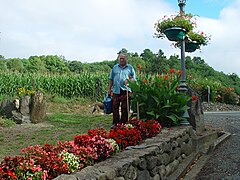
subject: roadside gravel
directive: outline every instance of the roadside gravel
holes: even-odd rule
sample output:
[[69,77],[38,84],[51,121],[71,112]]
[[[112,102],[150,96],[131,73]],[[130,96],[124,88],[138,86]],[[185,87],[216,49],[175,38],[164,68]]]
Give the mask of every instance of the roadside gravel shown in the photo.
[[240,113],[236,114],[207,114],[207,112],[204,116],[206,124],[210,125],[216,128],[221,128],[225,131],[232,133],[232,135],[224,142],[217,147],[215,151],[211,153],[208,159],[205,164],[195,178],[197,180],[207,180],[211,179],[215,180],[222,179],[236,180],[240,180]]

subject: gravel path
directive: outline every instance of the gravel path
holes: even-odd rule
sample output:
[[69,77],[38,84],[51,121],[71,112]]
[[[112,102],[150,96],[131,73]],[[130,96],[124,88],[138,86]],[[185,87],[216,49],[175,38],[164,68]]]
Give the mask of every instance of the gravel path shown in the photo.
[[240,113],[236,114],[204,114],[206,124],[210,124],[214,127],[218,128],[222,128],[226,131],[233,134],[224,142],[218,146],[216,150],[212,153],[207,161],[201,170],[197,175],[195,179],[198,180],[207,180],[211,179],[215,180],[222,179],[236,180],[240,180]]

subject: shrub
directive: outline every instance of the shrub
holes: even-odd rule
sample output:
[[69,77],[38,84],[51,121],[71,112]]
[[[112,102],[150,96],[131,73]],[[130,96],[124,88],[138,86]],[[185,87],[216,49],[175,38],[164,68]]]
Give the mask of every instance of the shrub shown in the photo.
[[162,75],[156,75],[150,76],[141,74],[137,82],[129,81],[129,85],[133,91],[133,95],[132,96],[133,100],[133,104],[139,103],[140,113],[140,119],[146,120],[149,119],[156,119],[162,124],[168,123],[177,124],[182,120],[181,116],[188,108],[187,104],[190,99],[191,98],[184,93],[180,93],[178,90],[179,83],[181,71],[177,71],[173,69],[170,69],[168,74]]

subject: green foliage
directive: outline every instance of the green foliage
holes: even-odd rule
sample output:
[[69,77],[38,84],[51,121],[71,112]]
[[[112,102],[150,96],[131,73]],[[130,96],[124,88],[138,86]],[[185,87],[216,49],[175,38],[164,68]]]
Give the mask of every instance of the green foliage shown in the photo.
[[205,45],[203,46],[207,45],[210,39],[211,38],[204,33],[203,32],[199,33],[191,31],[187,34],[187,41],[192,41],[196,42],[200,45]]
[[[42,89],[46,92],[67,98],[80,97],[92,97],[97,100],[102,100],[102,96],[104,95],[108,81],[109,73],[111,69],[119,60],[106,60],[101,62],[87,63],[83,63],[79,61],[68,61],[62,56],[51,55],[45,56],[32,56],[27,59],[21,59],[17,58],[7,59],[0,55],[0,71],[2,72],[0,75],[0,95],[6,94],[12,96],[16,92],[16,88],[24,88],[30,90]],[[240,96],[240,76],[234,73],[226,75],[222,72],[216,71],[205,62],[205,60],[200,57],[194,57],[186,56],[186,66],[187,82],[191,87],[201,86],[199,93],[203,96],[202,99],[206,100],[207,85],[209,85],[211,89],[211,100],[216,101],[217,94],[222,94],[221,92],[216,90],[217,88],[215,84],[219,84],[219,87],[234,88],[234,93]],[[161,49],[154,53],[149,49],[145,49],[140,55],[137,53],[132,53],[126,50],[128,55],[128,63],[132,65],[136,69],[137,74],[146,73],[150,75],[167,73],[169,68],[180,69],[180,60],[178,55],[173,55],[168,58],[166,57]],[[228,99],[233,99],[229,97],[230,98],[220,98],[224,103]],[[232,101],[233,104],[236,101]]]
[[[65,74],[61,75],[39,74],[30,74],[8,73],[0,73],[0,81],[2,84],[0,90],[0,94],[7,94],[12,95],[16,93],[17,88],[23,88],[29,90],[36,90],[41,89],[45,91],[50,94],[55,94],[59,96],[67,98],[80,97],[91,97],[96,99],[96,97],[102,97],[104,96],[108,80],[108,74],[98,73],[92,74],[86,72],[79,74],[73,74],[69,75]],[[96,79],[98,79],[98,86],[96,86]]]
[[148,75],[141,74],[137,82],[129,81],[129,85],[133,91],[133,105],[139,103],[140,111],[140,119],[157,119],[161,122],[161,121],[165,123],[166,121],[170,121],[174,124],[178,124],[182,120],[181,115],[188,109],[187,104],[190,99],[188,96],[178,91],[179,79],[179,74],[175,73],[175,70],[172,69],[169,74],[163,76],[155,75],[150,76]]
[[0,117],[0,127],[10,127],[16,125],[16,124],[13,120],[5,118]]

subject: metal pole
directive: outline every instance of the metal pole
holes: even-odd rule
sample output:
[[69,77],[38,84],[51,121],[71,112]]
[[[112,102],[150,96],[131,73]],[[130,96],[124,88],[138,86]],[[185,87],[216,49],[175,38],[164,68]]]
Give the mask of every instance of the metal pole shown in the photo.
[[[185,92],[187,91],[186,78],[185,63],[185,41],[184,38],[181,42],[181,69],[182,73],[180,79],[180,86],[179,91],[181,92]],[[179,1],[179,5],[178,3],[180,10],[180,14],[181,16],[184,12],[185,2],[183,1]]]
[[[180,79],[180,84],[179,91],[183,93],[187,92],[188,89],[187,88],[186,80],[185,61],[185,42],[184,38],[181,42],[181,69],[182,73]],[[180,15],[184,14],[185,0],[178,0],[178,4],[180,9]],[[182,117],[187,118],[189,118],[188,110],[186,110],[182,116]],[[190,124],[187,119],[186,121],[183,121],[179,124],[184,125],[190,125]]]

